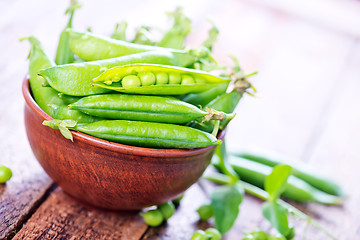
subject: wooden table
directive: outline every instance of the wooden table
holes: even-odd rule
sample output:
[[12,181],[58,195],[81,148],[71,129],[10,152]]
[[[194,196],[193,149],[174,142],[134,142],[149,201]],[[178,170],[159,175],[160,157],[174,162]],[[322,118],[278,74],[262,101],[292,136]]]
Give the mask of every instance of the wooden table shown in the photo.
[[[245,146],[255,146],[280,152],[310,164],[320,173],[328,175],[341,184],[349,195],[343,206],[331,207],[314,204],[296,205],[315,219],[340,239],[360,239],[360,191],[359,185],[360,127],[360,52],[358,12],[354,15],[359,2],[347,1],[332,1],[312,11],[301,10],[301,1],[295,1],[293,7],[267,0],[264,5],[256,0],[241,1],[235,0],[217,1],[187,0],[180,3],[193,20],[195,32],[187,39],[190,46],[198,46],[205,37],[209,24],[204,20],[208,15],[216,22],[221,32],[219,41],[215,48],[216,55],[223,63],[232,63],[225,54],[233,53],[241,60],[243,67],[249,71],[257,69],[260,73],[252,79],[258,90],[257,98],[246,97],[237,110],[237,117],[231,124],[227,136],[230,150]],[[199,222],[195,209],[208,200],[209,185],[205,183],[195,184],[186,192],[185,197],[175,215],[163,226],[156,228],[148,228],[137,213],[107,212],[82,205],[67,195],[52,182],[36,161],[27,142],[23,120],[23,100],[20,87],[28,66],[26,59],[29,48],[28,43],[19,43],[18,38],[32,34],[37,36],[52,55],[55,51],[59,32],[65,24],[64,11],[67,1],[21,0],[0,2],[0,44],[1,48],[0,71],[0,112],[0,164],[8,165],[15,175],[7,184],[0,186],[0,239],[189,239],[195,229],[210,227],[213,223]],[[163,12],[174,9],[176,5],[171,1],[143,1],[139,0],[124,2],[90,0],[86,2],[76,16],[75,27],[82,30],[90,25],[94,32],[110,34],[116,21],[127,20],[131,29],[143,23],[166,27],[166,18]],[[226,235],[224,239],[240,239],[244,231],[250,231],[256,228],[270,229],[269,224],[262,218],[260,207],[262,201],[247,195],[240,208],[240,215],[233,229]],[[297,239],[327,239],[323,233],[311,227],[304,233],[305,223],[294,219],[298,235]],[[326,14],[319,16],[322,10],[338,20],[330,19]]]

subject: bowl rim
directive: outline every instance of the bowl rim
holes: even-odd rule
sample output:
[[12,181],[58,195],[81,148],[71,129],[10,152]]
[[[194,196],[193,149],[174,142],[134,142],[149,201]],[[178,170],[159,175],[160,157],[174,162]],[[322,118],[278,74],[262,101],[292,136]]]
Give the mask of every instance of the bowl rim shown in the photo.
[[[103,148],[111,151],[120,152],[130,152],[135,155],[147,156],[156,157],[182,157],[187,156],[198,155],[202,154],[212,148],[217,146],[215,145],[201,148],[187,149],[167,149],[147,148],[143,147],[133,146],[112,142],[95,137],[91,136],[87,134],[71,130],[73,135],[74,141],[81,141],[99,148]],[[22,86],[22,92],[26,103],[35,114],[44,120],[53,120],[53,118],[43,111],[37,104],[32,96],[30,88],[29,75],[26,75],[23,81]],[[225,131],[220,131],[217,137],[219,139],[223,139],[225,135]]]

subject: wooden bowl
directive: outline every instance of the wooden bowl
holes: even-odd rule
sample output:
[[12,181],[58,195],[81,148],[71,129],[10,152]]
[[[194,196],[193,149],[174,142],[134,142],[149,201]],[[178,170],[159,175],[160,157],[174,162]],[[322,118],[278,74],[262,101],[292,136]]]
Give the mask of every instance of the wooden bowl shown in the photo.
[[[68,194],[79,200],[101,208],[117,210],[138,210],[148,206],[161,204],[178,196],[198,180],[208,165],[215,150],[215,146],[203,148],[186,150],[178,149],[155,149],[130,146],[107,141],[78,132],[73,131],[74,143],[66,139],[58,131],[42,125],[43,120],[51,120],[52,118],[40,109],[32,97],[29,87],[29,80],[25,78],[22,85],[22,90],[25,101],[25,125],[28,138],[32,150],[38,161],[49,176]],[[224,137],[224,132],[219,135],[220,140]]]

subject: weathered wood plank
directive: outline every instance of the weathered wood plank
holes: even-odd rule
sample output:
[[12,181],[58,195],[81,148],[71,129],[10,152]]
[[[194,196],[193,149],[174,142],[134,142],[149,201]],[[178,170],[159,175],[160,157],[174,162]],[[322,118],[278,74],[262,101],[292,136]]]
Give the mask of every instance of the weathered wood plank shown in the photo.
[[[359,167],[360,143],[360,133],[359,129],[360,115],[360,111],[359,107],[360,101],[360,97],[359,93],[360,85],[359,79],[360,73],[360,43],[358,40],[356,46],[352,50],[353,56],[344,69],[341,79],[341,84],[336,85],[336,89],[328,102],[329,110],[322,120],[324,127],[324,131],[316,145],[314,152],[309,160],[309,164],[320,171],[325,172],[343,186],[348,197],[345,201],[343,206],[339,207],[330,207],[312,204],[308,207],[317,215],[324,216],[319,221],[333,233],[338,239],[345,240],[360,239],[360,230],[359,226],[360,218],[359,204],[360,200],[360,191],[357,185],[360,179],[358,172]],[[318,232],[311,229],[308,234],[316,239],[321,239],[322,235]]]
[[146,230],[147,226],[136,212],[118,212],[104,211],[86,206],[80,203],[64,193],[59,187],[49,197],[34,214],[14,238],[15,239],[132,239],[136,240],[140,238]]

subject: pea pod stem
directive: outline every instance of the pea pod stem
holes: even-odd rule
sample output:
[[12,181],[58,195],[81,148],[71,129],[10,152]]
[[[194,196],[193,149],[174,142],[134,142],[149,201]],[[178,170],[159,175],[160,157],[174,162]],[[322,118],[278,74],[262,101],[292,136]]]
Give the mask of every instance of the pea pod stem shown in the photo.
[[[336,239],[332,234],[314,220],[309,216],[304,213],[295,207],[280,199],[276,201],[282,206],[287,209],[287,211],[300,219],[305,220],[308,224],[312,225],[323,232],[329,237],[332,239]],[[265,201],[269,198],[269,194],[265,191],[253,185],[248,183],[241,180],[238,180],[239,184],[244,188],[245,192],[252,195]],[[203,176],[203,178],[218,184],[232,184],[233,180],[228,176],[220,173],[214,173],[208,174]]]

